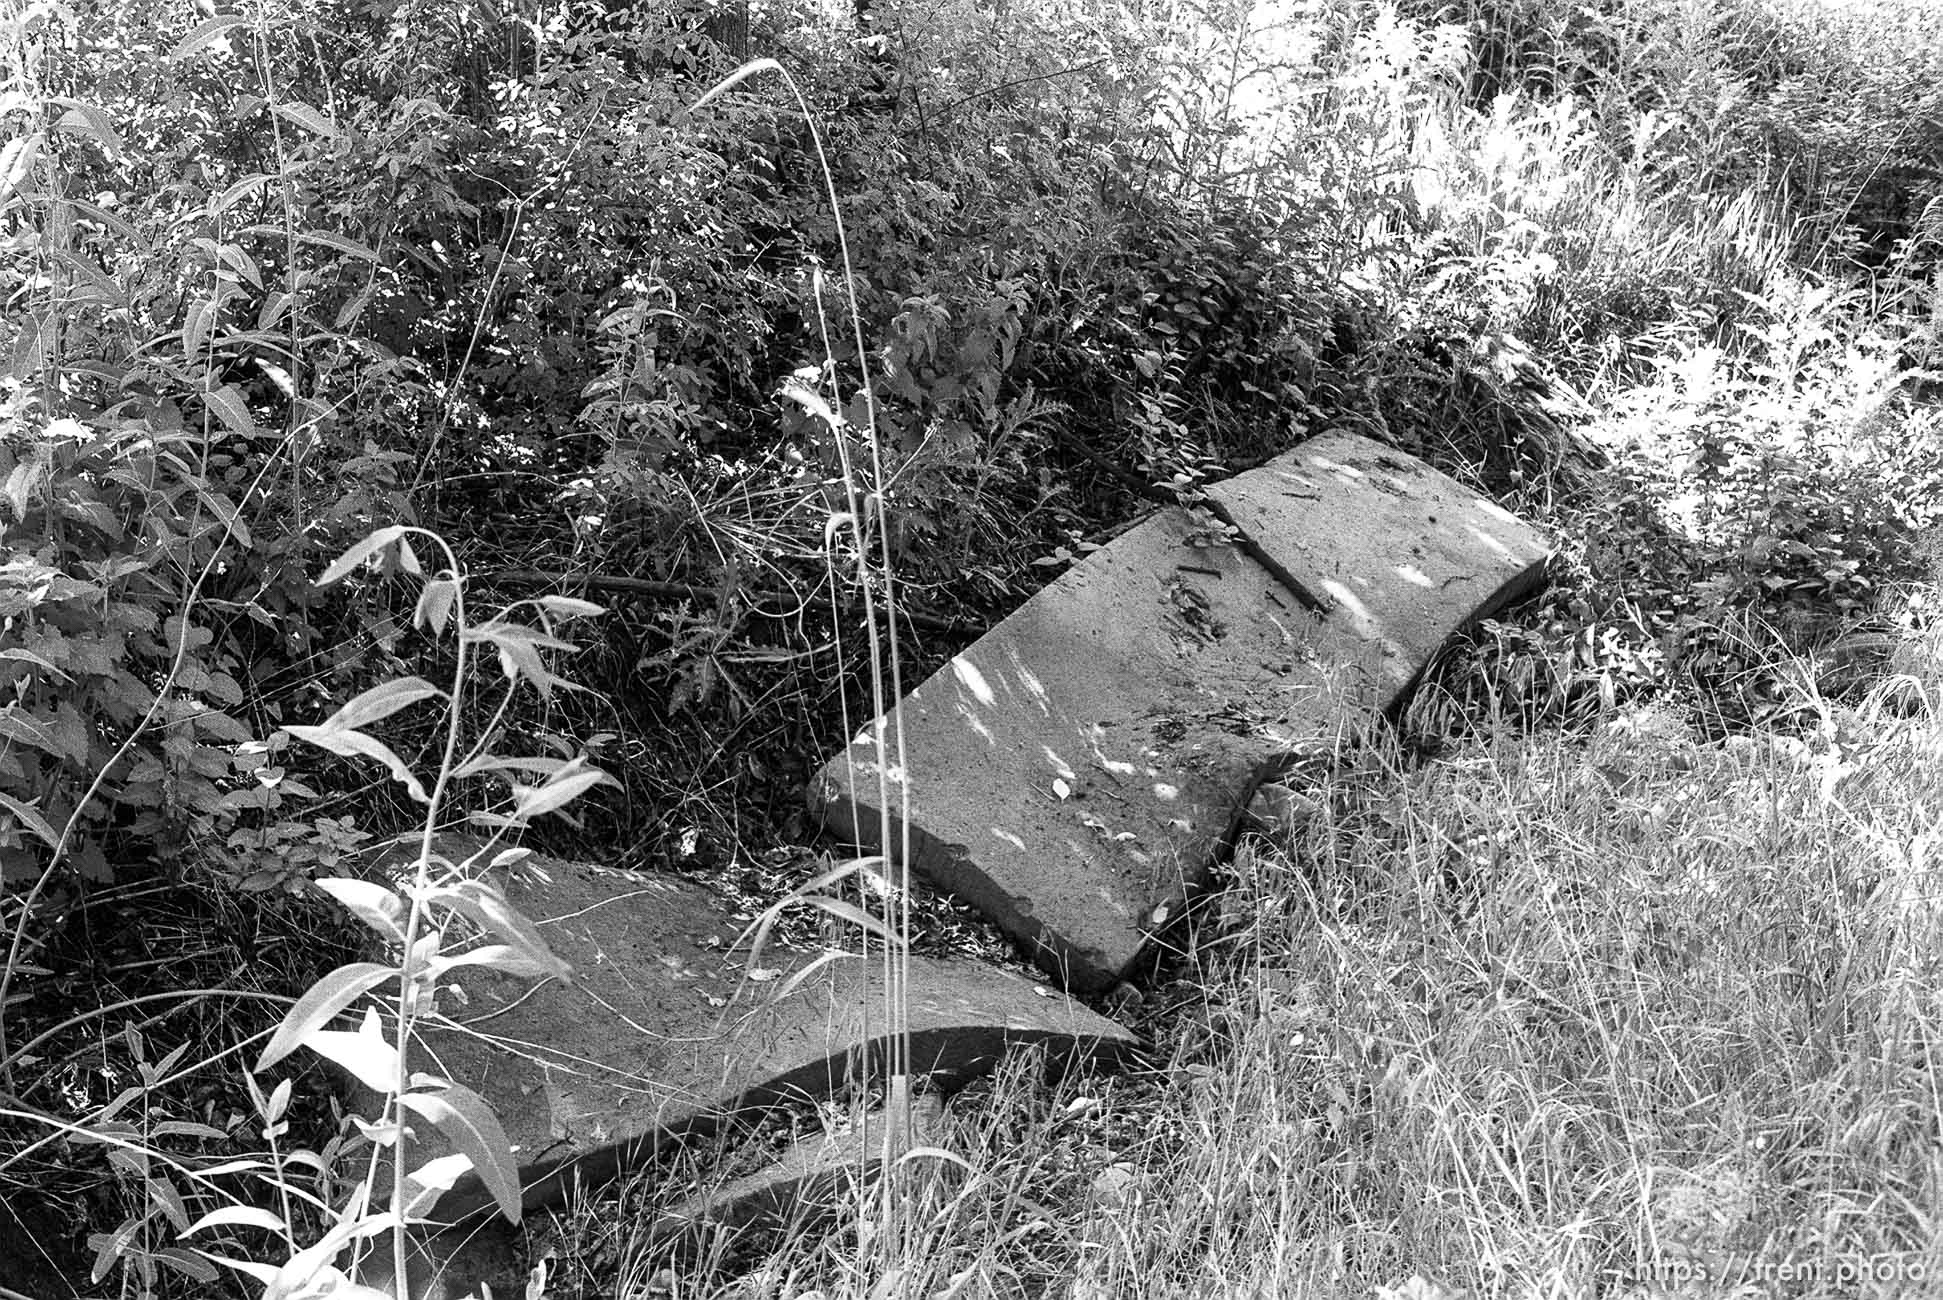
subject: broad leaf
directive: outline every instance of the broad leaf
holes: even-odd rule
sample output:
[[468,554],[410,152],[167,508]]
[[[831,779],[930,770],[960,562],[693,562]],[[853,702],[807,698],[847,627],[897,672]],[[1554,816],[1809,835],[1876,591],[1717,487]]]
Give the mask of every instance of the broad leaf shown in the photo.
[[247,25],[249,18],[236,14],[228,14],[207,19],[169,51],[167,59],[172,62],[183,60],[196,54],[207,48],[236,27]]
[[23,826],[43,841],[52,849],[59,849],[60,836],[36,808],[10,795],[0,792],[0,805],[15,816]]
[[197,1253],[214,1263],[233,1269],[246,1275],[267,1286],[274,1282],[278,1274],[278,1268],[269,1264],[255,1261],[235,1259],[200,1250]]
[[314,880],[313,885],[332,897],[381,936],[392,942],[402,944],[405,938],[405,926],[408,920],[408,907],[404,900],[391,890],[371,882],[352,878],[331,877]]
[[286,1056],[358,998],[397,974],[393,967],[369,962],[360,962],[339,967],[320,979],[305,992],[287,1014],[254,1066],[255,1071],[264,1071]]
[[454,770],[454,776],[468,776],[490,771],[512,771],[535,772],[544,775],[551,775],[566,767],[571,760],[555,758],[548,756],[502,756],[487,754],[472,758]]
[[361,755],[377,759],[387,767],[393,778],[406,787],[409,794],[420,804],[429,804],[430,800],[419,780],[391,749],[375,738],[361,732],[335,730],[328,726],[302,726],[292,724],[283,729],[291,735],[343,756]]
[[538,597],[537,604],[545,611],[564,621],[575,618],[600,616],[606,612],[602,606],[580,599],[556,595]]
[[389,681],[364,691],[343,706],[321,725],[326,728],[341,731],[358,730],[383,719],[423,699],[444,696],[443,691],[422,678],[414,676]]
[[425,896],[426,905],[447,907],[464,915],[485,931],[497,937],[515,949],[544,974],[566,981],[571,980],[571,967],[553,954],[533,923],[513,909],[500,892],[484,882],[473,880],[462,881],[433,888]]
[[375,1008],[369,1008],[357,1031],[314,1030],[303,1039],[303,1045],[339,1066],[372,1091],[385,1094],[396,1090],[399,1057],[395,1046],[385,1037]]
[[317,109],[299,101],[275,103],[271,108],[278,116],[326,139],[336,139],[342,134],[334,124]]
[[537,787],[514,786],[515,807],[512,815],[519,820],[527,820],[558,810],[594,786],[602,783],[619,784],[611,776],[577,758]]
[[228,430],[236,435],[249,438],[259,438],[263,433],[254,422],[245,403],[233,385],[226,385],[203,394],[204,401]]
[[406,1174],[408,1190],[402,1214],[409,1220],[423,1215],[431,1210],[439,1199],[474,1167],[471,1157],[463,1153],[452,1153],[428,1161]]
[[342,579],[370,558],[395,542],[410,530],[407,525],[392,525],[375,531],[351,546],[334,561],[317,580],[316,586],[326,587]]
[[48,102],[67,109],[55,123],[59,129],[89,136],[95,140],[112,161],[119,161],[125,153],[123,142],[106,113],[96,105],[66,97],[50,97]]
[[574,684],[556,676],[547,668],[540,652],[544,650],[574,651],[572,643],[548,635],[528,626],[499,619],[494,619],[464,632],[466,641],[491,643],[497,651],[502,669],[509,679],[517,680],[523,677],[531,681],[543,696],[549,697],[554,686],[578,689]]
[[43,143],[43,136],[36,132],[12,137],[0,149],[0,204],[4,204],[30,175]]
[[[508,1140],[501,1125],[486,1102],[474,1092],[455,1083],[416,1076],[413,1089],[398,1096],[399,1104],[433,1122],[460,1153],[470,1156],[475,1171],[492,1194],[503,1215],[517,1225],[521,1216],[519,1180]],[[418,1091],[422,1080],[439,1086],[439,1091]]]
[[208,215],[212,217],[221,215],[243,199],[252,195],[274,179],[269,173],[254,173],[229,185],[206,210]]
[[297,242],[329,247],[351,256],[374,263],[380,260],[377,252],[368,246],[336,233],[319,230],[301,231],[297,236]]
[[454,968],[480,966],[514,975],[538,979],[555,974],[556,964],[535,961],[523,950],[507,944],[488,944],[451,956],[435,956],[427,965],[435,978]]
[[264,1300],[284,1300],[297,1295],[328,1295],[334,1300],[368,1300],[372,1296],[390,1300],[386,1294],[351,1285],[331,1263],[349,1242],[392,1231],[399,1222],[396,1213],[385,1212],[343,1221],[334,1226],[316,1243],[295,1255],[272,1275],[264,1293]]
[[413,627],[430,630],[436,636],[443,632],[459,593],[458,582],[448,578],[438,578],[427,582],[422,589],[414,612]]
[[214,1210],[197,1219],[178,1235],[185,1237],[191,1236],[206,1229],[218,1227],[243,1226],[261,1227],[280,1234],[287,1231],[283,1218],[265,1209],[244,1205],[233,1205]]

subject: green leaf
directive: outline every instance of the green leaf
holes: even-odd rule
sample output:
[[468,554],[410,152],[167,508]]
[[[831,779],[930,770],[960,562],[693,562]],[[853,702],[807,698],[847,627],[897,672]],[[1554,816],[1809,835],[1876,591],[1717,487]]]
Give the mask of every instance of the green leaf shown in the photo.
[[573,689],[572,684],[554,675],[547,668],[541,655],[542,650],[572,651],[576,648],[571,643],[548,635],[528,626],[499,619],[494,619],[464,632],[466,641],[491,643],[498,652],[501,666],[507,677],[515,681],[523,677],[531,681],[543,696],[550,696],[552,686],[559,685]]
[[242,15],[228,14],[207,19],[172,48],[166,57],[169,61],[174,62],[189,58],[214,44],[217,40],[236,27],[246,25],[249,20]]
[[56,122],[56,128],[92,137],[112,160],[119,161],[125,153],[125,148],[108,115],[98,106],[80,100],[63,97],[50,97],[48,102],[67,109]]
[[[414,1089],[398,1096],[399,1104],[431,1121],[459,1151],[472,1159],[474,1169],[493,1196],[502,1214],[514,1224],[520,1221],[520,1190],[517,1171],[511,1156],[510,1144],[500,1123],[485,1100],[467,1088],[449,1081],[429,1079],[421,1075],[414,1078]],[[437,1086],[439,1091],[417,1091],[424,1083]]]
[[203,394],[206,404],[229,431],[243,437],[253,438],[262,437],[262,431],[255,425],[246,405],[234,385],[226,385]]
[[370,558],[395,542],[410,530],[406,525],[392,525],[377,530],[351,546],[336,559],[317,580],[317,587],[327,587],[342,579]]
[[237,203],[259,191],[275,178],[265,173],[255,173],[238,180],[227,187],[213,202],[207,210],[209,215],[216,216],[225,213]]
[[458,582],[447,578],[439,578],[427,582],[421,591],[413,616],[414,628],[429,629],[434,635],[442,634],[459,594]]
[[321,978],[307,990],[285,1016],[253,1067],[258,1072],[264,1071],[300,1046],[359,997],[398,974],[394,967],[368,962],[344,965]]
[[0,805],[13,814],[19,821],[52,849],[58,850],[60,841],[59,835],[41,813],[31,805],[0,791]]
[[150,1201],[169,1221],[179,1231],[186,1229],[190,1221],[181,1193],[167,1177],[162,1175],[152,1175],[144,1181]]
[[513,947],[544,974],[566,981],[571,980],[571,967],[553,954],[533,923],[513,908],[496,888],[480,880],[463,880],[431,888],[425,895],[426,905],[447,907],[465,916],[481,928]]
[[175,1247],[163,1247],[154,1251],[155,1260],[192,1279],[205,1285],[215,1283],[220,1276],[219,1272],[198,1253]]
[[515,756],[505,757],[489,754],[476,757],[459,766],[454,772],[455,776],[465,777],[491,771],[512,771],[535,772],[545,775],[550,775],[568,766],[570,760],[555,758],[548,756]]
[[4,206],[30,174],[42,147],[43,137],[39,132],[12,137],[0,149],[0,206]]
[[379,261],[379,254],[371,248],[350,238],[330,232],[313,230],[300,232],[297,237],[297,242],[328,247],[350,256],[375,263]]
[[430,799],[421,783],[394,751],[373,737],[361,732],[337,730],[327,726],[305,726],[292,724],[283,728],[288,734],[345,757],[360,755],[376,759],[387,767],[392,777],[405,787],[413,799],[422,804],[429,804]]
[[344,877],[328,877],[312,881],[314,886],[328,894],[381,936],[394,943],[404,943],[408,911],[406,903],[393,891],[372,882]]
[[[348,1283],[331,1263],[349,1242],[391,1232],[399,1223],[398,1215],[389,1210],[376,1214],[343,1218],[312,1245],[294,1255],[281,1267],[271,1272],[264,1294],[265,1300],[286,1300],[290,1297],[328,1295],[333,1300],[390,1300],[389,1294]],[[260,1278],[256,1268],[218,1259]],[[352,1204],[362,1206],[355,1196]]]
[[580,599],[556,595],[539,597],[536,603],[545,611],[563,620],[600,616],[606,612],[602,606]]
[[278,116],[324,138],[335,140],[342,134],[332,122],[314,107],[299,101],[289,101],[272,105],[272,111]]
[[365,1017],[356,1031],[312,1030],[303,1040],[302,1045],[323,1056],[350,1074],[366,1087],[377,1093],[388,1094],[396,1089],[399,1058],[395,1046],[385,1037],[375,1008],[367,1008]]
[[[205,1259],[240,1272],[267,1286],[274,1283],[279,1271],[271,1265],[254,1261],[233,1259],[206,1251],[197,1251]],[[343,1297],[347,1294],[341,1289],[333,1293],[334,1297]]]
[[451,969],[466,967],[484,967],[509,974],[538,980],[554,976],[559,963],[536,962],[523,950],[507,944],[488,944],[451,956],[436,956],[427,964],[435,979]]
[[435,696],[443,698],[444,692],[424,679],[414,676],[389,681],[364,691],[343,706],[322,725],[326,728],[341,731],[357,730],[383,719],[421,700]]
[[185,364],[192,368],[204,362],[207,345],[219,318],[217,304],[210,298],[197,298],[189,303],[184,312],[184,319],[181,331]]
[[557,811],[594,786],[603,783],[620,784],[605,772],[586,764],[583,759],[576,758],[538,787],[514,786],[515,804],[512,816],[523,821]]

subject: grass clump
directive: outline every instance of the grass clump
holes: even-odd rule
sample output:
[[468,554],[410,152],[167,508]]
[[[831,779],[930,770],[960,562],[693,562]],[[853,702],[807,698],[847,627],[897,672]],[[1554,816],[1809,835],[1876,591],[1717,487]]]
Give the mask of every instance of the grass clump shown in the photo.
[[868,1251],[876,1202],[859,1203],[837,1232],[799,1231],[698,1272],[660,1265],[666,1295],[922,1295],[1515,1296],[1794,1294],[1924,1295],[1942,1264],[1934,1154],[1943,1015],[1935,1000],[1943,935],[1934,901],[1943,660],[1934,634],[1904,642],[1896,683],[1847,705],[1802,690],[1797,726],[1708,742],[1705,722],[1669,702],[1617,711],[1589,730],[1504,733],[1413,764],[1381,735],[1366,738],[1311,783],[1299,822],[1244,842],[1179,980],[1150,991],[1140,1014],[1157,1039],[1151,1069],[1048,1089],[1023,1062],[952,1102],[948,1147],[960,1159],[910,1176],[913,1234],[894,1255]]

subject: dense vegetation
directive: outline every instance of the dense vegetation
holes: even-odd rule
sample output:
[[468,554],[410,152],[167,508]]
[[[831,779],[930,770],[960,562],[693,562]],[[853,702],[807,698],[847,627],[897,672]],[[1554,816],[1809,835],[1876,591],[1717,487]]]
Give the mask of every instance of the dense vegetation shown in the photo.
[[[0,1249],[45,1293],[207,1294],[216,1273],[174,1239],[204,1209],[264,1188],[206,1171],[263,1144],[238,1055],[353,941],[306,883],[418,815],[399,785],[290,738],[375,683],[451,667],[396,552],[326,589],[311,580],[357,538],[401,522],[440,533],[485,601],[560,592],[609,605],[562,689],[520,693],[511,722],[557,759],[592,758],[620,780],[546,833],[555,848],[695,872],[765,902],[805,876],[804,778],[847,734],[889,647],[863,644],[862,611],[891,607],[904,679],[946,656],[1136,514],[1334,426],[1365,432],[1479,484],[1562,539],[1552,591],[1459,649],[1393,732],[1350,738],[1313,780],[1314,814],[1244,848],[1231,890],[1148,1013],[1168,1068],[1071,1099],[1010,1075],[954,1119],[963,1169],[898,1233],[857,1223],[709,1270],[668,1270],[613,1212],[564,1220],[557,1294],[1172,1294],[1369,1294],[1374,1286],[1587,1296],[1706,1250],[1825,1262],[1936,1251],[1937,928],[1921,900],[1937,797],[1936,524],[1942,505],[1943,24],[1920,3],[1842,8],[1806,0],[1129,2],[587,3],[514,12],[461,0],[282,0],[221,10],[139,1],[10,11],[0,195],[4,316],[0,829]],[[489,769],[453,790],[462,811],[518,797]],[[322,1144],[332,1118],[313,1078],[292,1119]],[[442,736],[429,720],[394,746],[434,764]],[[466,725],[505,724],[483,686]]]

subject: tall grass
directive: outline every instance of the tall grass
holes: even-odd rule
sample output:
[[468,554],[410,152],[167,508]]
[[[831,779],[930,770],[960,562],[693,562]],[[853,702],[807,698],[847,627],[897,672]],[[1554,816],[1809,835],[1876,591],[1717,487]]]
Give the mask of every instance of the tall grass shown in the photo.
[[1016,1296],[1057,1284],[1076,1296],[1723,1295],[1754,1283],[1788,1294],[1933,1294],[1939,1253],[1938,1070],[1943,1064],[1943,919],[1934,872],[1943,795],[1943,638],[1925,630],[1899,650],[1900,681],[1846,707],[1802,688],[1798,729],[1708,746],[1682,712],[1665,704],[1613,715],[1591,734],[1487,741],[1413,768],[1375,736],[1345,751],[1302,822],[1242,846],[1230,895],[1202,935],[1202,964],[1151,1073],[1050,1094],[1021,1066],[958,1106],[953,1144],[969,1167],[936,1175],[891,1272],[858,1272],[848,1249],[872,1231],[869,1205],[836,1235],[796,1234],[733,1282],[718,1277],[669,1294],[825,1296],[913,1295]]

